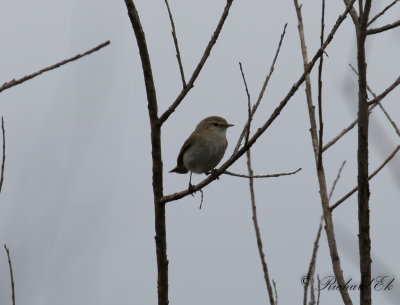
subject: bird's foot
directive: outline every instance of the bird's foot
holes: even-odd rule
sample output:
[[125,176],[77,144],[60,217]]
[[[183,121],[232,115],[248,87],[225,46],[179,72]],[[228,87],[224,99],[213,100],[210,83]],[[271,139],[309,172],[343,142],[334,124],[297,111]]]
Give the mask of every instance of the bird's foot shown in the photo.
[[219,180],[219,176],[216,174],[217,170],[215,169],[212,170],[208,172],[206,172],[206,175],[210,175],[216,179]]
[[195,189],[194,191],[194,186],[190,183],[189,182],[188,190],[190,194],[194,197],[194,193],[196,193]]

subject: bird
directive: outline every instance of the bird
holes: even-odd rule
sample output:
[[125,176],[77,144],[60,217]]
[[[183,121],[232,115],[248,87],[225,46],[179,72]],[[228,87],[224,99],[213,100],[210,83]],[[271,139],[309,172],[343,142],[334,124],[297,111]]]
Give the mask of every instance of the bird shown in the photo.
[[228,128],[234,126],[233,124],[229,124],[223,117],[217,116],[210,116],[200,121],[193,132],[184,143],[179,153],[177,160],[177,166],[169,172],[181,174],[185,174],[190,171],[189,189],[192,189],[191,178],[193,172],[199,174],[204,173],[208,174],[213,172],[215,168],[224,156],[228,143],[226,137],[226,132]]

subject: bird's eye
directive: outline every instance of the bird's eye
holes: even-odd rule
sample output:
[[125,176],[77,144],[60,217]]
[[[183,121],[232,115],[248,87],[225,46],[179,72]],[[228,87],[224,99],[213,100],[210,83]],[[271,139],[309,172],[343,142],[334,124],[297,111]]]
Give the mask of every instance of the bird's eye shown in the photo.
[[217,127],[219,124],[217,123],[213,123],[213,125]]

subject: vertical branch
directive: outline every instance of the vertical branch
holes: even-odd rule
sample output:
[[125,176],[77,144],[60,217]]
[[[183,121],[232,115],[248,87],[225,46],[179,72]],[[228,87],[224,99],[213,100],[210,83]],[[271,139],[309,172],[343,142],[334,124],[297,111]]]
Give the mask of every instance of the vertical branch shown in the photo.
[[6,244],[4,244],[4,248],[5,248],[7,254],[9,267],[10,273],[11,286],[12,292],[12,304],[15,305],[15,293],[14,278],[12,266],[10,254],[9,249]]
[[148,105],[148,109],[151,128],[151,137],[153,170],[152,180],[154,200],[155,222],[155,235],[158,276],[158,305],[168,305],[168,265],[167,252],[166,231],[165,204],[160,202],[163,195],[163,168],[161,152],[161,129],[158,117],[158,110],[156,92],[152,72],[151,64],[144,32],[140,20],[137,10],[132,0],[125,0],[128,13],[136,38],[142,63],[142,67],[146,89]]
[[6,154],[5,153],[5,135],[4,120],[2,116],[2,133],[3,143],[2,147],[3,151],[2,158],[1,175],[0,180],[0,192],[1,192],[4,179],[4,170]]
[[[254,173],[252,169],[251,160],[251,152],[249,148],[246,152],[248,172],[249,176],[249,185],[251,201],[252,209],[252,218],[255,231],[256,235],[257,244],[260,258],[263,270],[270,303],[272,305],[276,305],[274,298],[273,291],[270,280],[264,252],[263,247],[260,230],[258,224],[256,205],[255,199],[254,184],[254,178],[253,180]],[[251,121],[252,117],[251,104],[251,99],[246,80],[241,63],[239,65],[243,81],[246,91],[248,103],[247,102],[248,110],[248,123],[246,131],[246,144],[248,143]]]
[[[319,139],[318,160],[318,168],[322,168],[322,158],[323,136],[323,127],[322,106],[322,78],[323,58],[323,54],[320,58],[320,62],[318,70],[318,99],[319,121]],[[324,31],[325,23],[324,25],[325,13],[325,0],[323,0],[322,3],[321,24],[321,31],[320,40],[321,46],[322,46],[324,39]]]
[[[329,201],[323,164],[321,159],[321,166],[319,166],[319,148],[314,107],[312,103],[311,84],[309,75],[308,73],[305,80],[306,84],[306,93],[309,116],[311,128],[311,133],[312,143],[316,165],[320,192],[321,201],[325,223],[326,224],[325,229],[334,273],[337,281],[340,286],[344,287],[345,283],[341,266],[335,238],[332,216],[329,210]],[[304,68],[306,68],[308,64],[307,50],[305,41],[301,10],[297,0],[294,0],[294,3],[298,19],[298,27],[302,51]],[[340,289],[340,291],[343,301],[346,305],[352,304],[348,291],[344,289]],[[354,2],[354,0],[349,3],[347,7],[349,10]]]
[[258,224],[256,205],[255,199],[253,179],[253,172],[251,164],[251,157],[250,148],[246,152],[248,172],[250,177],[249,180],[249,186],[251,199],[252,211],[253,216],[252,217],[254,227],[256,235],[258,249],[260,258],[262,265],[264,276],[269,297],[270,304],[275,305],[275,302],[272,287],[270,281],[267,264],[266,265],[264,250],[263,252],[263,247],[260,230]]
[[371,249],[370,230],[370,220],[369,199],[370,193],[369,189],[368,172],[369,151],[368,150],[368,136],[369,120],[367,88],[367,70],[365,44],[367,33],[368,18],[371,5],[371,0],[366,0],[364,9],[360,14],[359,21],[356,25],[357,43],[357,58],[359,77],[358,84],[359,88],[358,101],[358,150],[357,154],[358,168],[358,210],[359,232],[358,236],[359,240],[360,264],[361,281],[360,294],[360,304],[367,305],[371,305],[371,260],[370,253]]

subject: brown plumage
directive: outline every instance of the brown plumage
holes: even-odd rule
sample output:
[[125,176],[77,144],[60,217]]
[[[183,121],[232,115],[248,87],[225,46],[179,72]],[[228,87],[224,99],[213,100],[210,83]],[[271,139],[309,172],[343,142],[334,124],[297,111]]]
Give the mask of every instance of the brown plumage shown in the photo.
[[225,152],[227,146],[226,133],[226,129],[231,126],[224,118],[217,116],[211,116],[200,121],[195,130],[184,143],[177,158],[177,166],[169,172],[173,172],[183,174],[188,173],[189,170],[196,173],[204,173],[213,169],[221,160]]

